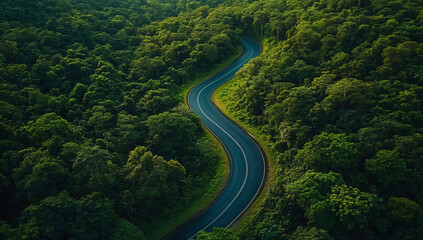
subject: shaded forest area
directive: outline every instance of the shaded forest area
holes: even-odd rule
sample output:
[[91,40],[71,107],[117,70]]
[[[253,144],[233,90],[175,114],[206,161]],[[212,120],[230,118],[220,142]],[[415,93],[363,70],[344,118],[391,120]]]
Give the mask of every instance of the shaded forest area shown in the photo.
[[273,144],[272,150],[276,156],[277,177],[259,213],[238,232],[216,229],[214,233],[201,233],[197,239],[411,239],[423,239],[423,116],[422,112],[423,76],[423,0],[314,0],[204,1],[110,1],[44,0],[40,1],[2,1],[0,17],[0,129],[2,138],[0,144],[0,195],[2,206],[0,232],[7,239],[143,239],[142,226],[186,205],[196,197],[185,194],[207,182],[215,171],[216,154],[205,138],[198,119],[175,96],[181,91],[180,86],[209,65],[220,62],[232,54],[242,34],[254,36],[263,42],[265,52],[242,69],[225,100],[234,114],[261,129]]
[[182,85],[206,67],[226,59],[239,45],[240,31],[228,24],[229,19],[220,18],[223,13],[205,7],[194,9],[205,4],[216,5],[220,1],[150,1],[126,0],[122,1],[74,0],[2,1],[0,17],[0,134],[0,200],[2,208],[0,212],[0,239],[144,239],[143,226],[189,206],[199,196],[189,195],[207,185],[215,174],[220,159],[201,127],[199,118],[186,108],[177,97]]
[[277,179],[261,210],[239,235],[243,239],[423,239],[423,115],[422,111],[423,83],[423,2],[419,0],[301,0],[269,1],[255,1],[244,9],[243,20],[249,22],[250,31],[263,40],[265,51],[262,56],[254,60],[237,75],[237,83],[229,89],[226,99],[234,114],[255,125],[265,132],[273,144],[272,149],[277,157]]

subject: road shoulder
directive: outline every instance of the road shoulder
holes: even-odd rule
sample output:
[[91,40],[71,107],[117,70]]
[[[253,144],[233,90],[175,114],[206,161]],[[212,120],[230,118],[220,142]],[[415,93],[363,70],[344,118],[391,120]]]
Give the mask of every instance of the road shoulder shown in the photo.
[[[149,239],[163,239],[201,213],[210,205],[214,202],[224,188],[229,176],[229,160],[227,156],[226,151],[217,138],[203,125],[203,128],[206,133],[204,137],[213,142],[214,145],[219,153],[220,159],[215,176],[211,179],[208,187],[202,189],[202,196],[190,204],[189,203],[189,208],[181,209],[177,211],[171,216],[167,216],[157,221],[153,226],[149,227],[151,234],[145,235]],[[228,58],[223,62],[212,67],[207,71],[196,75],[193,80],[181,86],[179,93],[177,97],[188,106],[186,99],[188,94],[193,87],[211,77],[217,74],[229,66],[241,56],[243,52],[241,44],[240,47],[235,50],[233,55]]]
[[254,202],[246,211],[242,216],[231,228],[236,231],[241,228],[255,216],[261,208],[264,202],[266,196],[270,189],[270,187],[274,181],[275,177],[274,165],[276,157],[275,158],[275,153],[271,151],[271,143],[261,131],[261,130],[254,126],[248,123],[242,119],[236,116],[235,112],[229,108],[230,104],[230,100],[226,97],[230,91],[233,86],[240,83],[240,80],[236,77],[226,83],[216,89],[212,96],[212,102],[225,116],[231,120],[241,128],[251,135],[253,139],[257,142],[264,152],[267,158],[268,172],[267,180],[261,192],[257,198]]

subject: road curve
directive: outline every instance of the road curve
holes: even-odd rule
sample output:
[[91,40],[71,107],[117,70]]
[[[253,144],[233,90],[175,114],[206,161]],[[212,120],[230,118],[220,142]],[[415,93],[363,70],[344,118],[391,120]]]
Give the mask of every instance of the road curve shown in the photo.
[[234,223],[251,204],[257,196],[266,180],[266,160],[264,154],[258,145],[251,136],[222,114],[211,101],[211,97],[216,88],[233,78],[238,70],[251,59],[259,55],[261,51],[260,46],[255,42],[247,38],[243,38],[242,43],[244,50],[242,55],[228,67],[216,75],[199,84],[190,91],[188,95],[188,104],[193,111],[200,116],[203,123],[221,142],[226,149],[231,161],[231,169],[229,178],[224,189],[219,196],[209,207],[196,217],[176,230],[165,239],[172,240],[185,240],[196,237],[197,232],[201,230],[212,231],[214,227],[227,227]]

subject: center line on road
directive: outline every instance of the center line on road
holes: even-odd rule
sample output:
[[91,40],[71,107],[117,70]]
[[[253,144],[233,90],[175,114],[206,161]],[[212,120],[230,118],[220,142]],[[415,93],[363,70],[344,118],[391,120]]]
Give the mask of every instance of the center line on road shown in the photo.
[[[246,171],[244,180],[242,185],[235,197],[217,217],[206,226],[199,231],[206,229],[221,217],[234,202],[238,197],[244,188],[248,177],[248,169],[249,171],[247,158],[244,150],[240,144],[234,139],[234,137],[225,130],[218,124],[209,117],[203,110],[200,104],[199,99],[201,94],[204,90],[210,86],[228,75],[249,61],[252,56],[253,56],[254,52],[253,48],[251,46],[252,52],[248,58],[233,69],[225,74],[214,81],[210,83],[201,89],[197,96],[197,104],[200,110],[206,118],[210,121],[220,129],[233,140],[240,149],[241,150],[244,157],[244,161],[246,165]],[[190,237],[190,239],[194,238],[197,234],[197,233]],[[251,45],[247,44],[245,44],[249,46]]]

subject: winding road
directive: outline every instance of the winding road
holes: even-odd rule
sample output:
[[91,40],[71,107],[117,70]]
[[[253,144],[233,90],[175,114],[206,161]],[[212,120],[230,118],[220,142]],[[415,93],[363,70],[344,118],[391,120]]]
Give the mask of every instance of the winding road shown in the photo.
[[200,214],[176,230],[165,239],[172,240],[184,240],[195,238],[198,231],[203,230],[208,231],[212,231],[214,227],[229,227],[237,220],[252,203],[256,198],[265,182],[267,173],[265,156],[261,149],[251,136],[222,114],[211,101],[211,97],[216,88],[233,78],[238,70],[251,59],[259,55],[261,51],[260,46],[255,42],[247,38],[243,38],[242,43],[244,50],[242,55],[228,67],[216,75],[199,84],[190,91],[188,95],[188,104],[193,111],[200,116],[203,123],[221,142],[226,149],[230,159],[231,165],[231,169],[229,178],[224,189],[215,201],[206,209]]

